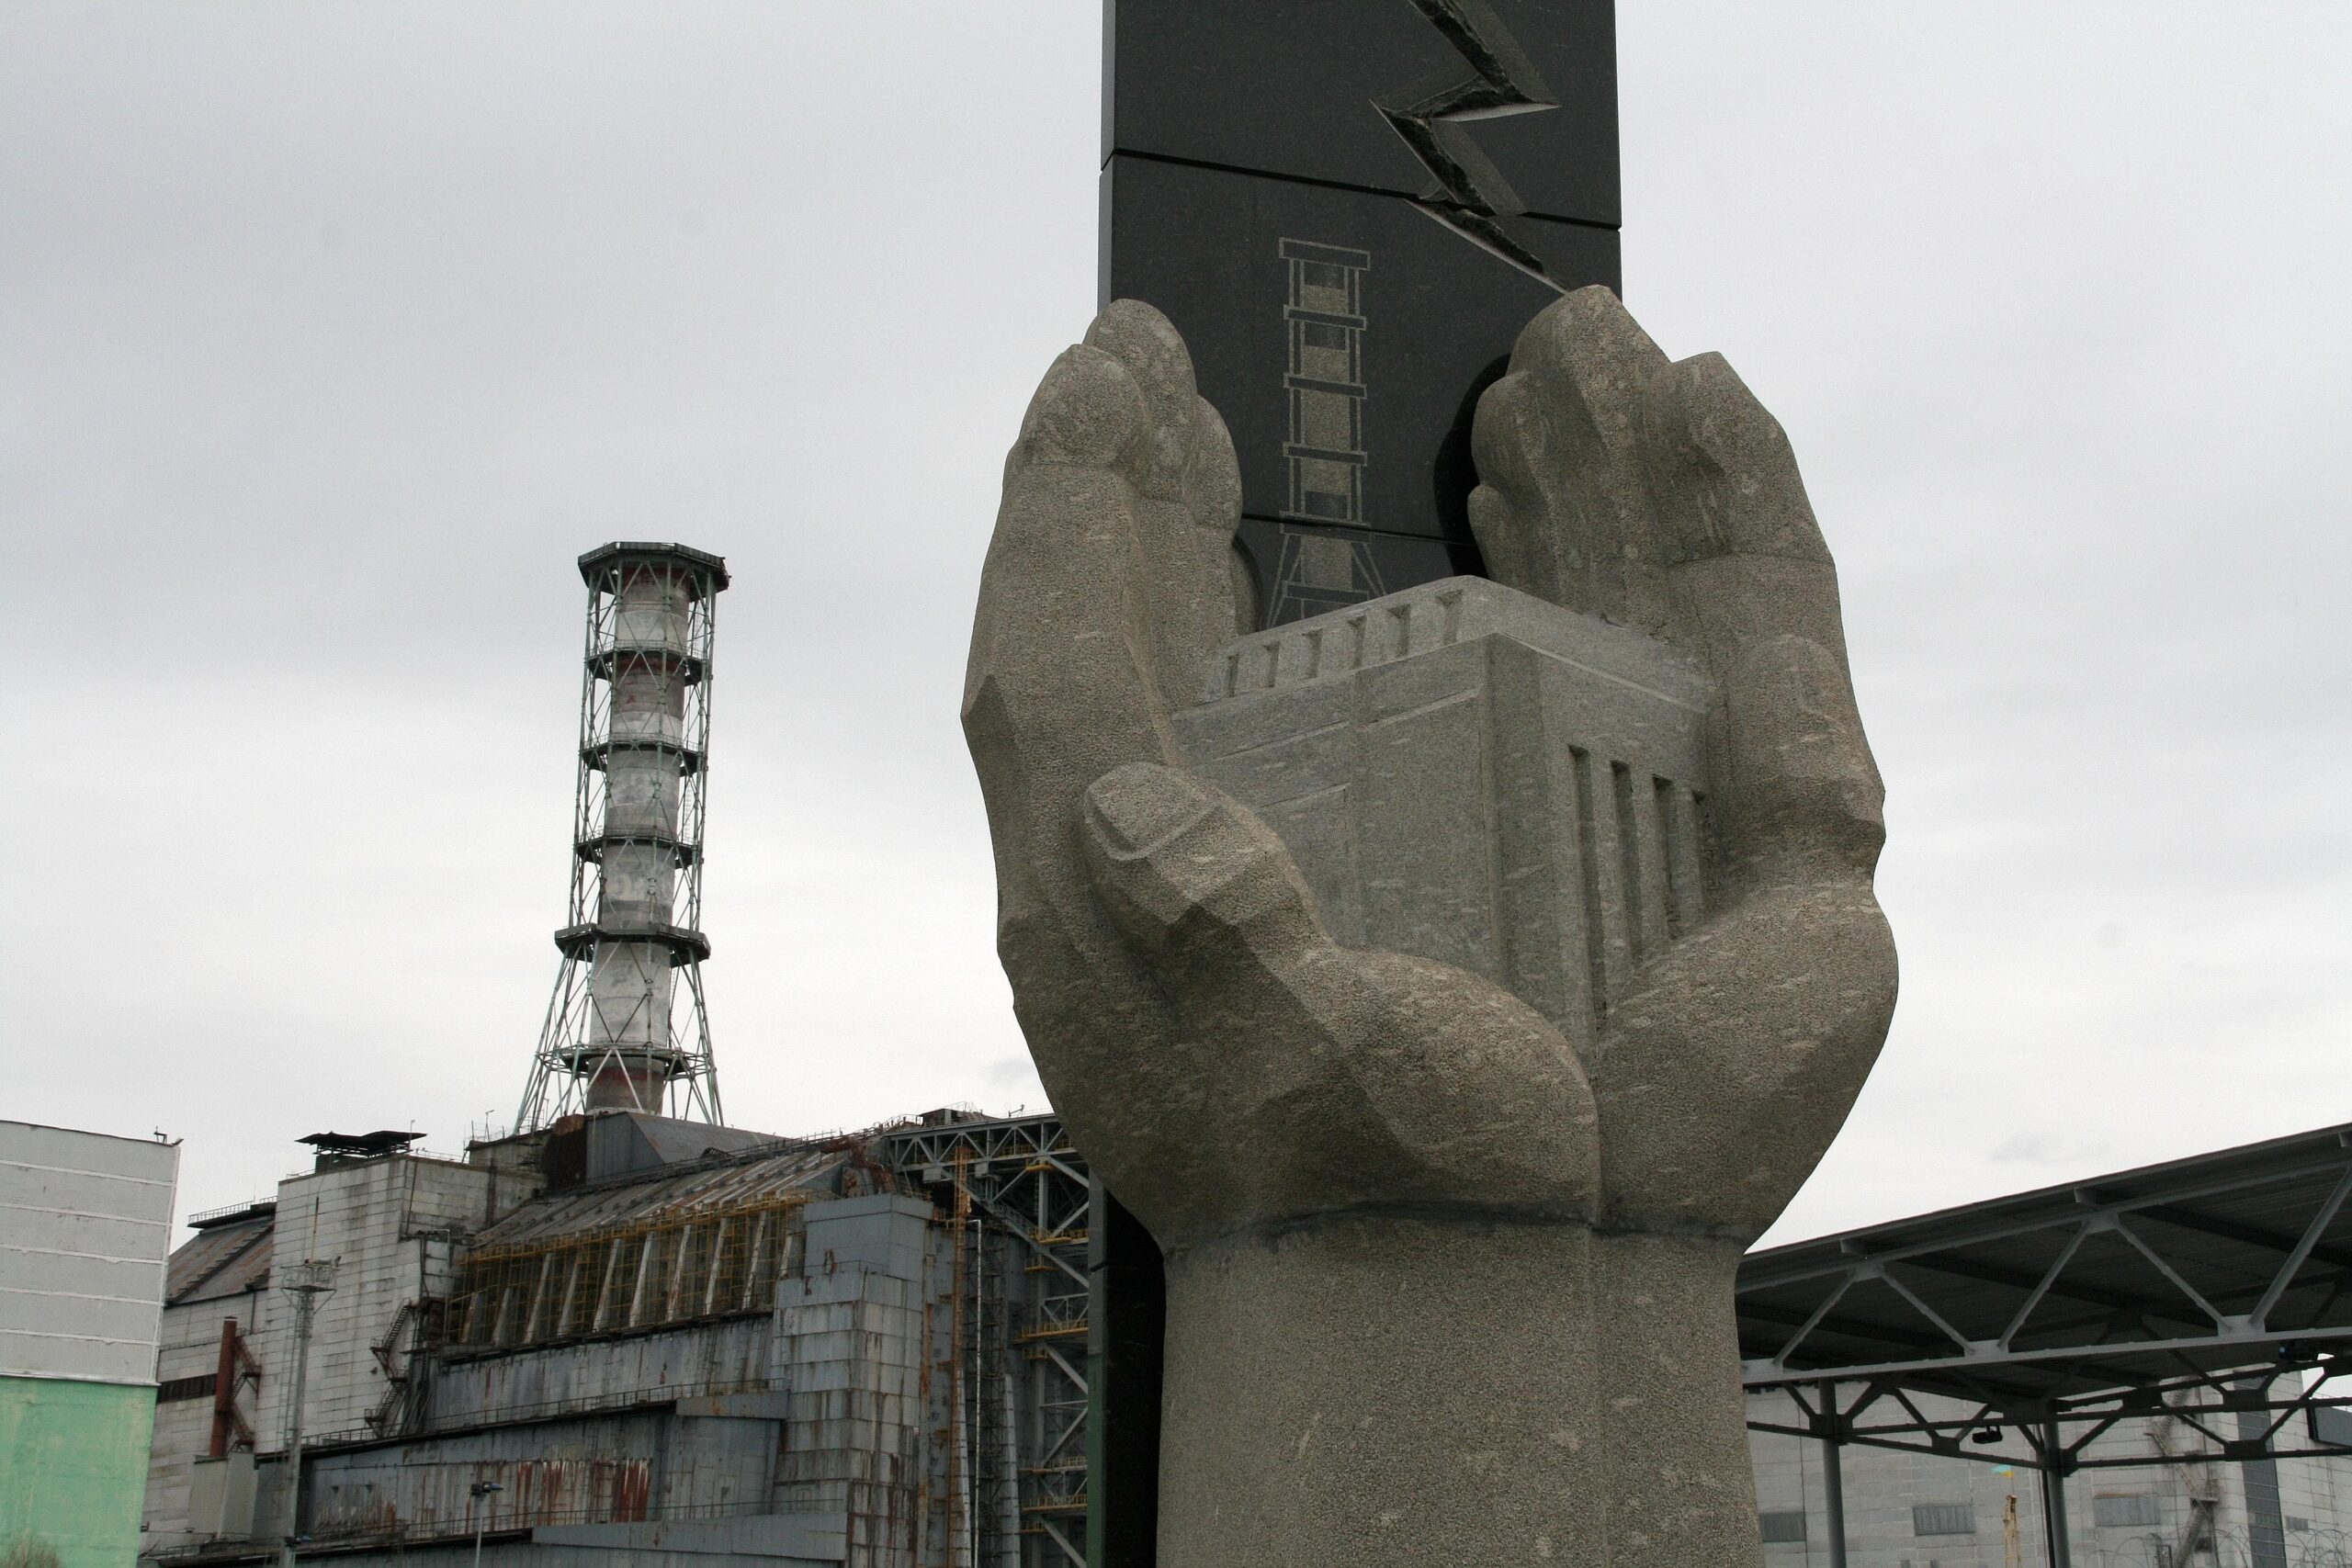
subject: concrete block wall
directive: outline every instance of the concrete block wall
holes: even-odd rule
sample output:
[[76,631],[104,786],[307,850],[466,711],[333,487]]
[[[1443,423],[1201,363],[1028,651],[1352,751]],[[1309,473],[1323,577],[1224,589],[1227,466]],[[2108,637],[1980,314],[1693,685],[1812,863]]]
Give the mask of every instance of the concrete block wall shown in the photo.
[[178,1162],[178,1145],[0,1120],[0,1209],[8,1218],[0,1232],[0,1375],[139,1386],[153,1379]]
[[[143,1518],[146,1524],[145,1550],[186,1543],[196,1539],[188,1530],[194,1459],[209,1451],[214,1401],[208,1395],[158,1403],[150,1450]],[[271,1335],[271,1315],[283,1311],[283,1297],[264,1290],[165,1308],[157,1373],[159,1382],[209,1375],[217,1371],[222,1323],[233,1317],[250,1344]],[[243,1407],[253,1413],[257,1395],[272,1382],[266,1363],[261,1389],[246,1394]]]
[[743,1519],[659,1521],[643,1524],[555,1528],[536,1532],[542,1554],[531,1561],[594,1563],[600,1568],[736,1568],[747,1562],[757,1562],[763,1568],[840,1568],[848,1546],[837,1521],[773,1516]]
[[[798,1273],[781,1282],[774,1314],[444,1360],[434,1373],[427,1434],[311,1458],[312,1529],[445,1525],[462,1502],[455,1477],[469,1485],[484,1463],[545,1460],[556,1468],[515,1476],[548,1508],[624,1520],[565,1547],[601,1562],[609,1551],[659,1555],[691,1520],[785,1521],[797,1547],[859,1568],[906,1568],[945,1561],[944,1532],[926,1527],[945,1467],[939,1450],[950,1427],[945,1376],[932,1378],[926,1363],[945,1354],[952,1265],[928,1202],[885,1193],[810,1204]],[[345,1243],[345,1261],[380,1243],[384,1193],[329,1191],[317,1212],[342,1225],[320,1234]],[[465,1425],[578,1402],[608,1402],[654,1390],[741,1390],[679,1396],[672,1407],[552,1418],[466,1431]],[[627,1501],[647,1526],[624,1526],[630,1513],[613,1514],[613,1487],[639,1488]]]
[[[469,1530],[478,1519],[492,1531],[528,1527],[738,1517],[767,1511],[778,1459],[780,1425],[775,1410],[729,1411],[723,1399],[506,1426],[305,1454],[306,1529],[320,1539],[402,1532],[409,1540],[447,1537]],[[255,1534],[265,1540],[283,1531],[283,1466],[266,1464],[258,1491]],[[471,1485],[486,1480],[502,1487],[482,1505],[471,1498]]]
[[[497,1481],[503,1489],[490,1497],[482,1520],[491,1530],[534,1523],[647,1516],[657,1503],[655,1468],[672,1417],[665,1412],[498,1428],[438,1439],[427,1453],[408,1443],[306,1456],[309,1529],[318,1536],[390,1529],[396,1526],[424,1537],[469,1529],[476,1517],[469,1488],[478,1481]],[[752,1481],[763,1480],[763,1467],[754,1455]]]
[[922,1317],[919,1288],[858,1263],[785,1283],[790,1303],[777,1313],[777,1380],[788,1392],[786,1455],[777,1475],[775,1504],[781,1513],[832,1513],[913,1519],[923,1425],[920,1398]]
[[152,1442],[142,1516],[147,1531],[144,1546],[149,1549],[184,1544],[196,1539],[188,1531],[194,1459],[206,1452],[209,1435],[210,1401],[184,1401],[158,1407]]
[[[370,1440],[310,1455],[306,1488],[313,1532],[399,1527],[430,1532],[466,1523],[464,1489],[496,1466],[516,1467],[506,1497],[598,1536],[563,1543],[581,1562],[670,1561],[772,1524],[785,1534],[736,1549],[809,1555],[850,1568],[927,1568],[950,1562],[948,1483],[956,1472],[953,1357],[954,1234],[922,1198],[875,1194],[808,1204],[805,1237],[772,1314],[485,1355],[431,1358],[426,1430],[399,1441]],[[469,1167],[404,1174],[387,1159],[290,1179],[279,1191],[278,1258],[341,1256],[339,1288],[323,1301],[314,1338],[306,1424],[312,1437],[360,1427],[385,1386],[370,1348],[417,1291],[430,1288],[447,1239],[481,1193]],[[291,1368],[290,1303],[271,1291],[254,1329],[266,1367],[263,1448],[283,1441],[285,1370]],[[282,1530],[284,1465],[265,1461],[258,1478],[256,1533]],[[220,1311],[180,1330],[191,1372],[210,1368]],[[652,1409],[616,1406],[657,1389],[666,1400]]]
[[139,1509],[156,1397],[154,1381],[179,1150],[178,1145],[0,1120],[0,1546],[46,1561],[76,1563],[125,1561],[139,1546]]
[[2352,1561],[2352,1459],[2278,1461],[2280,1500],[2290,1562]]
[[772,1380],[786,1393],[787,1431],[773,1498],[780,1514],[844,1516],[846,1562],[888,1568],[930,1560],[935,1450],[947,1431],[927,1368],[945,1280],[932,1209],[918,1198],[879,1194],[812,1204],[805,1211],[806,1238],[801,1273],[779,1286]]
[[[457,1239],[487,1224],[502,1193],[511,1202],[522,1190],[515,1174],[424,1156],[391,1156],[291,1177],[279,1184],[274,1282],[283,1280],[288,1267],[310,1258],[339,1260],[334,1291],[320,1301],[310,1355],[303,1428],[310,1437],[362,1432],[387,1393],[386,1374],[371,1348],[390,1333],[404,1305],[448,1289]],[[292,1303],[284,1302],[271,1315],[269,1338],[254,1346],[266,1367],[282,1371],[265,1381],[258,1429],[265,1450],[282,1448],[288,1427],[294,1344]]]
[[523,1537],[488,1540],[477,1560],[469,1538],[427,1552],[399,1545],[369,1551],[337,1551],[336,1568],[414,1568],[418,1562],[479,1565],[482,1568],[548,1568],[549,1563],[582,1568],[741,1568],[753,1562],[760,1568],[842,1568],[838,1534],[803,1526],[803,1521],[770,1517],[736,1520],[662,1522],[542,1527]]
[[736,1414],[722,1398],[716,1412],[696,1412],[684,1406],[672,1419],[658,1476],[656,1517],[667,1519],[722,1518],[772,1511],[775,1478],[785,1457],[786,1428],[774,1409],[752,1405]]

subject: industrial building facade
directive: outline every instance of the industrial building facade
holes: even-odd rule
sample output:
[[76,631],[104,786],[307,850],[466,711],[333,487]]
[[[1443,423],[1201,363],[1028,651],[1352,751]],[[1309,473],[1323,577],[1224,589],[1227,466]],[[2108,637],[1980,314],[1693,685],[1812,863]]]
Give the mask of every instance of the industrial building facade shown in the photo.
[[[175,1562],[265,1561],[292,1537],[302,1554],[358,1558],[460,1550],[511,1561],[682,1564],[746,1559],[884,1568],[1051,1568],[1107,1559],[1106,1543],[1148,1537],[1154,1406],[1141,1396],[1101,1418],[1103,1371],[1126,1361],[1105,1329],[1102,1281],[1157,1270],[1157,1249],[1091,1182],[1055,1121],[944,1110],[859,1134],[787,1140],[725,1126],[703,1002],[700,886],[716,600],[730,582],[723,558],[674,542],[613,541],[579,558],[587,592],[569,896],[559,976],[513,1135],[435,1156],[407,1134],[311,1134],[312,1168],[283,1180],[273,1200],[195,1216],[196,1236],[171,1258],[146,1506],[146,1556]],[[1089,1483],[1109,1454],[1139,1482],[1117,1518]],[[1149,1314],[1125,1342],[1157,1357]]]
[[[197,1235],[174,1257],[148,1495],[148,1556],[174,1562],[263,1561],[289,1532],[307,1540],[302,1551],[358,1558],[483,1547],[485,1560],[1003,1566],[1087,1562],[1090,1184],[1051,1117],[998,1120],[949,1111],[860,1134],[788,1141],[629,1111],[605,1111],[441,1158],[390,1141],[322,1137],[314,1169],[284,1180],[274,1201],[197,1218]],[[295,1260],[334,1266],[304,1353],[290,1305],[271,1280]],[[303,1359],[300,1480],[288,1486],[296,1361]]]
[[[485,1561],[682,1565],[739,1561],[869,1568],[1058,1568],[1148,1562],[1152,1337],[1119,1283],[1150,1245],[1090,1179],[1055,1119],[941,1111],[859,1134],[792,1141],[628,1111],[596,1112],[444,1158],[414,1151],[406,1134],[315,1138],[315,1168],[282,1182],[275,1201],[205,1217],[173,1258],[148,1499],[148,1556],[170,1562],[262,1562],[291,1529],[311,1555],[356,1561],[482,1548]],[[1845,1446],[1833,1498],[1825,1445],[1803,1437],[1803,1404],[1785,1389],[1757,1386],[1749,1406],[1766,1568],[1996,1568],[2052,1560],[2040,1474],[1990,1449],[1964,1404],[1908,1395],[1923,1416],[1962,1434],[1938,1452]],[[2110,1568],[2344,1568],[2352,1563],[2352,1459],[2233,1455],[2204,1416],[2155,1408],[2107,1425],[2058,1492],[2068,1562]],[[308,1354],[298,1504],[287,1485],[296,1342],[288,1270],[333,1263]],[[2348,1447],[2341,1425],[2313,1434]]]

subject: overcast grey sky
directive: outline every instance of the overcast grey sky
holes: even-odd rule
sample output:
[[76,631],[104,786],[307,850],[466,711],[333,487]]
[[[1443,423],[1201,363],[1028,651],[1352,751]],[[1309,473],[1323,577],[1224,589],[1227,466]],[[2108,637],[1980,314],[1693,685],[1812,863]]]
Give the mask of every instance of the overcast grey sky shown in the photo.
[[[4,1116],[185,1139],[184,1210],[265,1194],[310,1131],[416,1126],[441,1150],[514,1111],[553,976],[566,875],[582,549],[611,537],[674,538],[726,555],[706,897],[713,1024],[731,1120],[785,1133],[862,1123],[952,1100],[1041,1107],[992,953],[989,844],[954,711],[1000,461],[1035,378],[1091,310],[1101,23],[1095,4],[45,4],[0,8],[0,439],[12,689]],[[1724,350],[1791,431],[1843,575],[1858,691],[1890,791],[1883,893],[1904,953],[1904,998],[1887,1051],[1848,1129],[1777,1235],[1788,1237],[2346,1119],[2352,838],[2340,800],[2352,750],[2343,628],[2352,620],[2349,7],[2312,4],[1634,4],[1621,6],[1627,300],[1669,354]]]

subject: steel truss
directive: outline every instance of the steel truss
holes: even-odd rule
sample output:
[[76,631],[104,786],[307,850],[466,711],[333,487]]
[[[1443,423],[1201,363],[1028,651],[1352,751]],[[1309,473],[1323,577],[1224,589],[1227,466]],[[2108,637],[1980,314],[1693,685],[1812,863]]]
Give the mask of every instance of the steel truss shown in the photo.
[[[717,595],[729,584],[722,559],[676,544],[616,543],[582,555],[579,566],[588,589],[568,919],[555,938],[561,958],[515,1127],[529,1132],[587,1107],[589,1086],[605,1078],[628,1081],[633,1109],[719,1123],[722,1116],[700,966],[710,952],[701,930],[701,891]],[[671,975],[650,974],[634,988],[594,984],[598,963],[663,963]],[[635,799],[616,810],[615,773],[654,783],[654,803]],[[618,861],[633,867],[627,888],[607,889],[606,867]],[[632,701],[616,700],[625,682]]]
[[[1738,1309],[1747,1389],[1783,1393],[1794,1414],[1780,1418],[1751,1402],[1750,1428],[1820,1440],[1829,1496],[1833,1563],[1845,1561],[1838,1451],[1856,1445],[1972,1459],[2041,1472],[2045,1537],[2053,1568],[2068,1562],[2063,1483],[2076,1471],[2352,1455],[2352,1125],[2343,1126],[1754,1254],[1741,1267]],[[2134,1417],[2162,1422],[2153,1452],[2092,1451],[2098,1439]]]
[[[976,1563],[982,1568],[1085,1568],[1084,1544],[1089,1505],[1087,1339],[1091,1317],[1087,1248],[1094,1219],[1086,1167],[1068,1144],[1057,1117],[944,1121],[895,1131],[884,1140],[882,1158],[903,1177],[932,1189],[948,1189],[958,1211],[972,1214],[980,1237],[968,1315],[980,1328],[965,1342],[963,1391],[967,1429],[976,1435],[968,1487]],[[1002,1307],[989,1305],[990,1280],[1002,1287]]]
[[[2143,1468],[2151,1463],[2232,1461],[2352,1455],[2352,1359],[2333,1359],[2226,1378],[2193,1371],[2157,1385],[2051,1403],[2041,1410],[2022,1410],[2008,1403],[1928,1398],[1950,1407],[1939,1414],[1922,1407],[1917,1392],[1891,1380],[1774,1384],[1797,1408],[1800,1418],[1791,1423],[1750,1416],[1750,1429],[1862,1446],[1922,1452],[2066,1474],[2081,1470]],[[2211,1446],[2171,1454],[2090,1454],[2089,1446],[2126,1419],[2169,1416]]]

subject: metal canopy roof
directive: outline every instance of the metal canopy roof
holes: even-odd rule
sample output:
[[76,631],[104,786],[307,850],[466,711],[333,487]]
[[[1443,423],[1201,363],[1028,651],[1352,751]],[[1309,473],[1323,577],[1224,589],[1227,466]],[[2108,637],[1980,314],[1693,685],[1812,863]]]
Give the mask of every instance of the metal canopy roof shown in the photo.
[[[2320,1437],[2314,1407],[2352,1403],[2333,1377],[2352,1368],[2352,1123],[1759,1251],[1743,1261],[1738,1286],[1739,1329],[1747,1386],[1791,1390],[1816,1436],[1950,1452],[1984,1427],[2037,1433],[2032,1448],[2064,1471],[2096,1432],[2132,1413],[2266,1410],[2275,1416],[2259,1443],[2215,1429],[2214,1440],[2239,1458],[2280,1451],[2286,1437],[2346,1452]],[[1975,1412],[1964,1421],[1929,1420],[1905,1393],[1958,1397]],[[2287,1432],[2299,1411],[2309,1436]]]
[[424,1137],[423,1134],[382,1128],[370,1133],[349,1134],[330,1131],[309,1134],[295,1141],[315,1147],[322,1156],[346,1156],[366,1158],[401,1151]]

